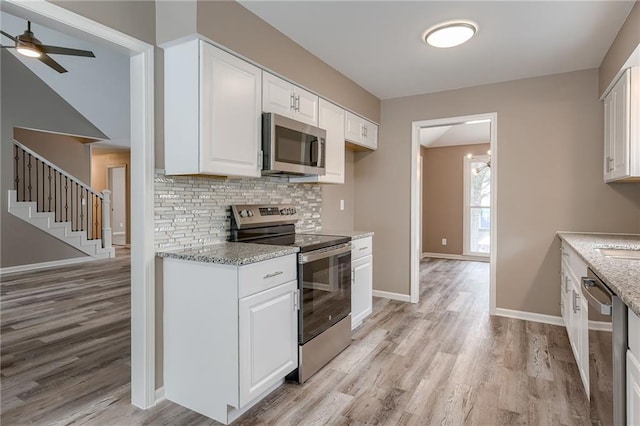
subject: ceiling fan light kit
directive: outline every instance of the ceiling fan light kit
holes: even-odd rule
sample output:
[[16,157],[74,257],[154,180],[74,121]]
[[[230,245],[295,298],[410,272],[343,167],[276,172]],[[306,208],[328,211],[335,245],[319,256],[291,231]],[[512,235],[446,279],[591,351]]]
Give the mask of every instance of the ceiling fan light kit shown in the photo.
[[448,48],[457,46],[466,42],[470,39],[477,33],[478,27],[476,23],[466,20],[457,20],[455,21],[449,21],[438,24],[428,29],[423,36],[423,40],[428,44],[434,47],[441,48]]
[[27,20],[27,28],[24,33],[15,37],[1,30],[0,33],[14,42],[14,46],[0,46],[2,48],[15,48],[17,52],[24,56],[37,59],[60,73],[66,73],[67,70],[50,57],[49,54],[55,54],[86,57],[95,57],[93,52],[84,50],[74,49],[57,46],[52,46],[44,45],[36,38],[31,30],[31,22]]

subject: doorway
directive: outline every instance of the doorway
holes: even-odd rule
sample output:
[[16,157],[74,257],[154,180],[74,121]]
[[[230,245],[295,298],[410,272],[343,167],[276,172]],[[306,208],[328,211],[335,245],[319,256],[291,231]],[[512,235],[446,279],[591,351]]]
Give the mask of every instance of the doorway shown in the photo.
[[126,245],[127,239],[127,229],[128,219],[126,198],[127,192],[127,174],[126,165],[120,165],[116,166],[107,166],[107,187],[111,192],[111,216],[112,238],[112,244],[122,246]]
[[489,257],[491,246],[490,224],[491,210],[491,155],[477,155],[469,154],[464,157],[463,166],[463,256]]
[[[490,124],[489,150],[491,154],[491,170],[488,176],[490,187],[489,200],[490,206],[496,206],[497,192],[497,113],[485,113],[483,114],[416,121],[412,122],[411,169],[411,206],[410,229],[411,240],[410,255],[411,280],[410,287],[410,301],[416,304],[419,300],[420,266],[421,255],[422,199],[422,171],[421,166],[422,158],[420,150],[421,144],[421,130],[424,129],[486,122]],[[495,207],[488,210],[488,224],[486,220],[486,212],[482,225],[489,225],[488,231],[490,274],[489,304],[490,314],[495,315],[496,305],[495,287],[496,281],[496,258],[497,246],[496,242],[497,228],[497,216]],[[482,212],[480,208],[478,219],[482,219]],[[480,168],[481,164],[475,164],[474,168]],[[473,216],[470,207],[468,216]],[[487,239],[482,242],[486,245]],[[464,161],[461,157],[460,164]],[[482,208],[486,206],[475,206]]]
[[152,407],[156,402],[155,385],[155,302],[154,202],[153,165],[154,139],[153,135],[154,121],[154,46],[47,1],[27,2],[19,0],[7,0],[2,3],[2,9],[12,14],[27,17],[34,21],[45,21],[56,29],[61,27],[86,36],[99,39],[119,50],[126,52],[130,57],[131,173],[131,181],[136,183],[131,187],[132,211],[137,212],[131,219],[132,239],[131,265],[131,403],[142,408]]

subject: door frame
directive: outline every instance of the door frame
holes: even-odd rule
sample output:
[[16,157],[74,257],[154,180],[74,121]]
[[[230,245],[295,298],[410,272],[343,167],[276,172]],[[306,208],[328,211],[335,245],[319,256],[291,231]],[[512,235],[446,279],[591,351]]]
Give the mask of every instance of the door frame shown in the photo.
[[410,223],[410,299],[411,303],[419,302],[420,264],[421,257],[418,231],[421,229],[422,214],[419,210],[420,196],[417,191],[421,186],[420,180],[423,173],[419,170],[420,158],[420,129],[424,127],[432,127],[453,125],[478,120],[490,120],[491,125],[490,140],[490,147],[492,160],[491,181],[491,225],[490,280],[490,289],[489,293],[490,303],[490,315],[496,315],[496,263],[498,246],[497,241],[497,202],[498,190],[497,179],[498,173],[497,112],[415,121],[411,125],[411,183],[410,188],[411,192]]
[[[129,190],[127,184],[129,180],[127,177],[129,171],[125,162],[120,164],[114,164],[105,166],[106,172],[106,186],[111,192],[110,196],[111,204],[111,211],[113,211],[113,190],[110,184],[110,174],[112,171],[112,169],[119,168],[123,168],[125,175],[125,220],[128,220],[125,224],[125,246],[127,245],[126,242],[128,236],[129,238],[129,233],[126,229],[130,227],[129,220],[130,222],[130,213],[128,218],[126,212],[129,211],[129,204],[127,201],[127,197]],[[113,215],[111,212],[111,219],[110,221],[112,230],[114,222],[113,219]]]
[[131,212],[139,212],[131,217],[131,403],[141,408],[149,408],[156,403],[155,380],[155,275],[154,224],[154,46],[64,8],[43,0],[24,1],[20,0],[4,0],[10,7],[24,12],[33,13],[97,37],[130,52],[130,58],[131,172]]

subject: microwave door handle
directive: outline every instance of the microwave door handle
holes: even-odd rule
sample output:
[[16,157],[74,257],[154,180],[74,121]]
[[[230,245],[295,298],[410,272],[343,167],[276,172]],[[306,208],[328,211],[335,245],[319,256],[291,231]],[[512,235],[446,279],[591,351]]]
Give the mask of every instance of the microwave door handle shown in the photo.
[[311,165],[316,164],[318,164],[316,162],[319,156],[319,143],[317,138],[311,141],[311,147],[309,151],[309,155],[310,155],[309,161]]
[[323,167],[325,160],[326,150],[325,152],[326,147],[326,143],[325,139],[321,138],[319,138],[318,149],[318,161],[317,166],[319,167]]

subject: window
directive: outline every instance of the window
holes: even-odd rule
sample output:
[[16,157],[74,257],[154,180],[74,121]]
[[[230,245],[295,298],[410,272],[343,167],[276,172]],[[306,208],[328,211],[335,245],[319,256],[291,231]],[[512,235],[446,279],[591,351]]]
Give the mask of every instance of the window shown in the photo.
[[490,239],[491,207],[490,203],[491,179],[490,157],[486,155],[464,157],[464,255],[489,256],[491,246]]

